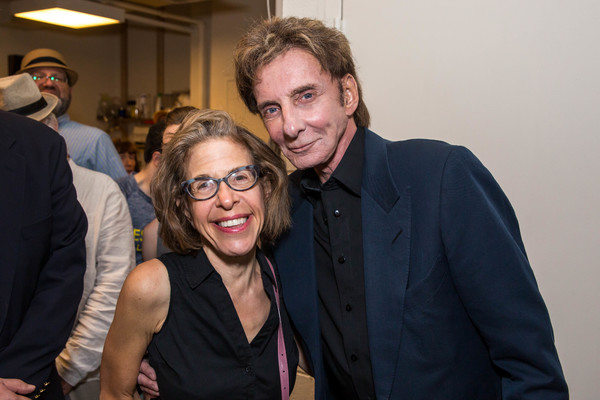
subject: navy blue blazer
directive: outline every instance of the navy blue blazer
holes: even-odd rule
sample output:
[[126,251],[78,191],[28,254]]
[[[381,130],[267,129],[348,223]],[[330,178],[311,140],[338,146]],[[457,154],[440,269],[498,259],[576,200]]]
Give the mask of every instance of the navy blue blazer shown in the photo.
[[[377,399],[454,399],[458,400],[493,399],[568,399],[567,388],[556,351],[548,312],[540,294],[523,245],[516,216],[508,200],[487,169],[465,148],[431,140],[387,141],[366,129],[361,201],[368,333],[373,375]],[[323,368],[318,310],[318,299],[314,258],[312,206],[299,189],[300,170],[290,176],[293,226],[277,243],[274,254],[278,263],[286,307],[301,337],[315,376],[317,400],[331,398]]]
[[85,272],[85,237],[87,226],[86,217],[76,198],[64,141],[56,132],[40,123],[24,117],[0,111],[0,180],[3,192],[0,196],[0,322],[0,378],[18,378],[36,386],[36,393],[45,387],[43,399],[63,399],[60,381],[47,388],[43,385],[53,373],[56,379],[55,359],[63,348],[71,332],[83,288],[83,276]]

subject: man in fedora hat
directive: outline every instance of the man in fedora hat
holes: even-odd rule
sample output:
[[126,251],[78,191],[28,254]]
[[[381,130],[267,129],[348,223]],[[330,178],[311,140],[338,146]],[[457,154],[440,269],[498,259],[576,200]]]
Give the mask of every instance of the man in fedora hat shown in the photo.
[[52,49],[39,48],[31,51],[24,56],[21,63],[21,68],[17,73],[27,72],[32,76],[40,91],[53,94],[60,99],[60,103],[53,112],[58,117],[59,131],[66,141],[69,153],[77,165],[107,174],[114,179],[127,175],[119,156],[109,136],[100,129],[82,124],[71,120],[67,112],[71,102],[72,94],[72,88],[78,80],[77,72],[69,68],[62,54]]
[[87,230],[86,215],[77,200],[71,170],[68,165],[65,142],[57,133],[36,121],[46,119],[59,101],[54,95],[40,92],[29,75],[21,74],[0,79],[0,179],[6,193],[0,197],[0,253],[2,257],[0,264],[0,398],[25,399],[24,395],[42,399],[63,399],[63,393],[54,360],[63,349],[72,329],[82,292],[86,258],[84,238]]

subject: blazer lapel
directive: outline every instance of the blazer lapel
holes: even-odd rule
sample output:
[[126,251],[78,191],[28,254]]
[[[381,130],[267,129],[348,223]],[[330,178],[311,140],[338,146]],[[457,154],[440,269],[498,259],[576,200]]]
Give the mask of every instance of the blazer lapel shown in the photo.
[[398,187],[390,172],[387,156],[387,142],[366,129],[362,195],[361,199],[364,259],[365,287],[369,343],[377,399],[387,399],[390,394],[394,379],[401,338],[404,304],[409,268],[411,205],[410,187]]
[[0,195],[0,210],[10,210],[8,217],[2,221],[2,232],[0,232],[0,252],[3,258],[0,271],[1,278],[0,283],[0,332],[4,324],[8,309],[8,304],[12,293],[13,279],[18,260],[17,260],[21,234],[22,208],[24,201],[24,184],[26,177],[26,166],[22,156],[9,149],[15,140],[7,135],[8,132],[3,132],[4,137],[0,138],[0,180],[5,188],[10,190]]

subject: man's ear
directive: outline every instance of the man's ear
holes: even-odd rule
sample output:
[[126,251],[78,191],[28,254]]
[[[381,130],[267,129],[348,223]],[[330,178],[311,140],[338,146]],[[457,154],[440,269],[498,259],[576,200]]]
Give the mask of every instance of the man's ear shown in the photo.
[[354,114],[358,106],[359,99],[358,90],[358,85],[354,77],[350,74],[346,74],[340,81],[342,93],[343,105],[346,110],[346,114],[349,116]]
[[162,157],[162,153],[159,151],[154,151],[152,154],[151,162],[153,163],[155,167],[158,167],[158,163],[159,164]]

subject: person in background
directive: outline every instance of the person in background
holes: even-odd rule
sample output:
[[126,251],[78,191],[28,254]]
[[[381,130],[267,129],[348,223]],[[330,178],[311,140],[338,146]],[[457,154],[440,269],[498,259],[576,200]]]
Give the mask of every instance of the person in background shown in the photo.
[[139,164],[137,160],[137,150],[135,144],[129,141],[120,139],[114,139],[113,143],[120,157],[124,167],[127,174],[131,174],[139,172],[140,170]]
[[147,349],[150,362],[156,369],[164,400],[197,398],[228,399],[242,398],[287,399],[294,385],[298,353],[289,321],[278,291],[279,284],[273,266],[258,246],[270,243],[289,225],[289,204],[285,164],[264,142],[244,129],[237,126],[226,112],[212,110],[191,111],[177,133],[166,147],[152,188],[163,240],[174,251],[140,265],[128,276],[118,301],[116,314],[107,338],[101,366],[101,400],[133,398],[139,365]]
[[72,100],[72,87],[77,83],[78,74],[68,66],[62,54],[52,49],[40,48],[31,51],[24,56],[21,63],[21,68],[16,74],[26,72],[33,77],[40,91],[50,93],[58,97],[60,102],[53,112],[58,118],[60,135],[65,139],[70,157],[80,166],[107,174],[114,179],[127,175],[119,156],[108,134],[97,128],[72,121],[67,113]]
[[146,225],[155,218],[155,214],[150,189],[150,184],[157,170],[161,157],[163,134],[165,127],[165,122],[158,122],[150,127],[146,139],[144,147],[144,167],[136,174],[130,175],[117,179],[116,181],[127,200],[133,226],[133,232],[136,260],[136,265],[142,262],[142,244],[144,240]]
[[[169,249],[165,246],[158,233],[160,228],[158,220],[155,218],[144,227],[144,237],[147,239],[142,242],[142,260],[146,261],[159,256],[169,251]],[[163,148],[169,142],[182,123],[185,117],[191,112],[198,109],[191,106],[183,106],[171,110],[165,117],[166,126],[163,133],[162,142]]]
[[0,218],[2,222],[0,233],[0,251],[2,258],[0,265],[0,399],[26,399],[30,398],[63,399],[64,395],[54,360],[64,348],[73,326],[82,292],[86,261],[85,238],[87,226],[85,213],[77,200],[71,170],[68,165],[65,141],[56,132],[37,121],[45,119],[58,102],[56,97],[47,93],[40,93],[28,74],[0,78],[0,173],[0,180],[10,192],[0,198]]
[[178,107],[168,112],[165,118],[166,127],[164,133],[162,142],[164,147],[171,140],[173,136],[180,126],[187,115],[191,112],[197,110],[197,108],[192,106],[185,106],[181,107]]

